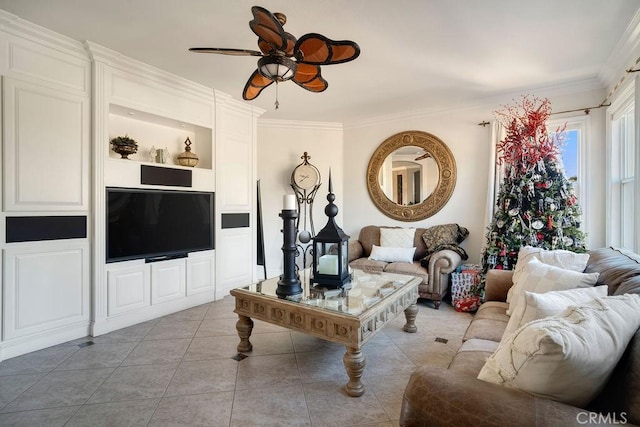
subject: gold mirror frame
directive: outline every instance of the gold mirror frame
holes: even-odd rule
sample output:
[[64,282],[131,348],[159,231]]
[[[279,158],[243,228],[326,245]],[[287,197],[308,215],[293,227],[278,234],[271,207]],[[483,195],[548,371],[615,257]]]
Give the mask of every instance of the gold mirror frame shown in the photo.
[[[369,162],[367,170],[367,186],[370,197],[378,209],[391,218],[402,221],[418,221],[432,216],[443,208],[452,195],[456,181],[456,165],[454,157],[447,145],[440,139],[432,134],[420,131],[404,131],[387,138],[374,152]],[[387,157],[397,149],[406,146],[416,146],[421,148],[431,155],[438,167],[439,173],[438,183],[430,195],[419,204],[404,206],[396,204],[386,196],[382,190],[379,180],[379,173],[383,163]]]

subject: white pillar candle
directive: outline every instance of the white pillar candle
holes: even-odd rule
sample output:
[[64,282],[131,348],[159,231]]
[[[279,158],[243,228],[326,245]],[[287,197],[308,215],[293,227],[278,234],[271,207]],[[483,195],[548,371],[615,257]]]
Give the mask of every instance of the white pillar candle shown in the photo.
[[338,273],[338,255],[322,255],[318,260],[318,264],[317,269],[318,273],[322,274],[337,275]]
[[295,195],[291,194],[285,194],[283,197],[283,210],[296,210],[297,208],[296,199]]

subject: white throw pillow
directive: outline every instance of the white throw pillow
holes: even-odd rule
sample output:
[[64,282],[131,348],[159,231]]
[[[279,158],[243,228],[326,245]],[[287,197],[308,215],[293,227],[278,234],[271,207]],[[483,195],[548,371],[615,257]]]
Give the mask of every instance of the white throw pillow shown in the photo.
[[524,300],[517,304],[509,320],[501,341],[506,341],[517,329],[534,320],[540,319],[558,314],[572,305],[576,305],[588,302],[598,297],[603,297],[607,296],[608,287],[605,284],[600,286],[537,293],[525,291]]
[[380,242],[382,247],[401,248],[410,248],[414,247],[415,228],[388,228],[380,227]]
[[519,329],[490,356],[478,375],[478,379],[525,391],[543,397],[584,408],[597,394],[605,384],[640,324],[640,297],[636,294],[626,294],[621,296],[599,297],[588,303],[569,308],[557,316],[536,320]]
[[543,263],[533,256],[522,269],[510,290],[512,295],[507,314],[512,315],[515,308],[519,303],[524,301],[524,292],[527,291],[539,293],[583,287],[589,287],[595,284],[599,275],[598,273],[581,273],[574,271],[568,270]]
[[374,260],[388,262],[403,262],[412,263],[414,255],[416,248],[383,247],[373,245],[371,253],[369,257],[370,260]]
[[[568,270],[579,272],[584,272],[589,259],[589,254],[585,253],[577,253],[566,250],[546,250],[542,248],[538,248],[529,246],[525,246],[520,248],[517,261],[513,273],[513,282],[515,283],[524,267],[531,259],[536,258],[545,264],[551,265]],[[508,292],[506,302],[510,303],[512,298],[511,288]]]

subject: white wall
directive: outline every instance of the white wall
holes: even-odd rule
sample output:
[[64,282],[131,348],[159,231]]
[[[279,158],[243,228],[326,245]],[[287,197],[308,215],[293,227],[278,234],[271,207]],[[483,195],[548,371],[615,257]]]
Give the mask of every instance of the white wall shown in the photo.
[[[309,162],[320,170],[322,184],[314,201],[313,215],[316,234],[322,229],[328,220],[323,210],[327,204],[328,176],[331,167],[333,189],[339,211],[336,221],[338,225],[344,228],[343,216],[345,209],[345,193],[343,183],[344,169],[349,169],[351,165],[343,165],[343,125],[335,123],[294,122],[258,119],[258,162],[258,178],[260,182],[266,258],[267,276],[271,278],[282,273],[283,254],[281,248],[283,243],[282,226],[282,219],[278,216],[282,209],[282,197],[285,193],[294,194],[290,184],[291,173],[296,166],[302,162],[301,157],[306,150],[311,158]],[[257,277],[262,277],[262,266]]]
[[[417,114],[374,119],[360,124],[346,124],[344,131],[344,198],[344,231],[356,238],[361,227],[370,224],[426,227],[446,223],[457,223],[469,229],[470,235],[462,245],[469,253],[469,262],[479,262],[487,225],[484,219],[490,158],[490,126],[482,127],[477,123],[494,120],[493,112],[518,99],[519,94],[488,102],[483,105],[442,112]],[[392,135],[405,130],[419,130],[431,133],[442,139],[452,151],[457,163],[457,182],[452,197],[443,209],[430,218],[417,222],[407,223],[390,219],[377,209],[370,199],[366,185],[366,170],[370,157],[379,144]],[[591,110],[588,122],[588,156],[589,201],[579,201],[589,216],[588,223],[589,247],[598,247],[604,245],[604,185],[605,157],[604,110]],[[532,94],[541,97],[548,96],[554,111],[589,107],[600,104],[605,94],[603,90],[590,90],[577,93],[556,95],[540,93]]]

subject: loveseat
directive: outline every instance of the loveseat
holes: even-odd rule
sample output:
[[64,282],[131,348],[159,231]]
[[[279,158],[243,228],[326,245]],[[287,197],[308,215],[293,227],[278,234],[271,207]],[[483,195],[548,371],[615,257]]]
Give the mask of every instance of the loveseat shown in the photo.
[[[418,368],[412,375],[405,389],[401,413],[400,426],[560,426],[587,425],[640,425],[640,331],[636,331],[619,361],[604,386],[588,404],[578,407],[513,388],[477,379],[486,361],[498,347],[508,323],[506,296],[512,284],[512,272],[504,270],[489,270],[486,276],[485,301],[474,316],[463,338],[463,343],[446,370],[425,366]],[[596,285],[606,285],[607,295],[620,295],[630,293],[640,293],[640,256],[626,251],[613,248],[602,248],[590,251],[585,273],[599,273]]]
[[[358,239],[350,239],[349,244],[349,262],[350,267],[372,272],[387,272],[417,276],[421,278],[422,282],[418,287],[419,297],[432,300],[437,310],[442,300],[446,294],[449,286],[449,276],[467,257],[464,251],[459,245],[469,233],[467,229],[456,224],[446,224],[427,228],[415,228],[389,227],[371,225],[361,228]],[[381,246],[381,229],[383,233],[388,230],[415,230],[412,236],[412,242],[405,246],[413,246],[415,250],[410,258],[403,261],[394,261],[390,262],[377,259],[370,259],[373,251]]]

